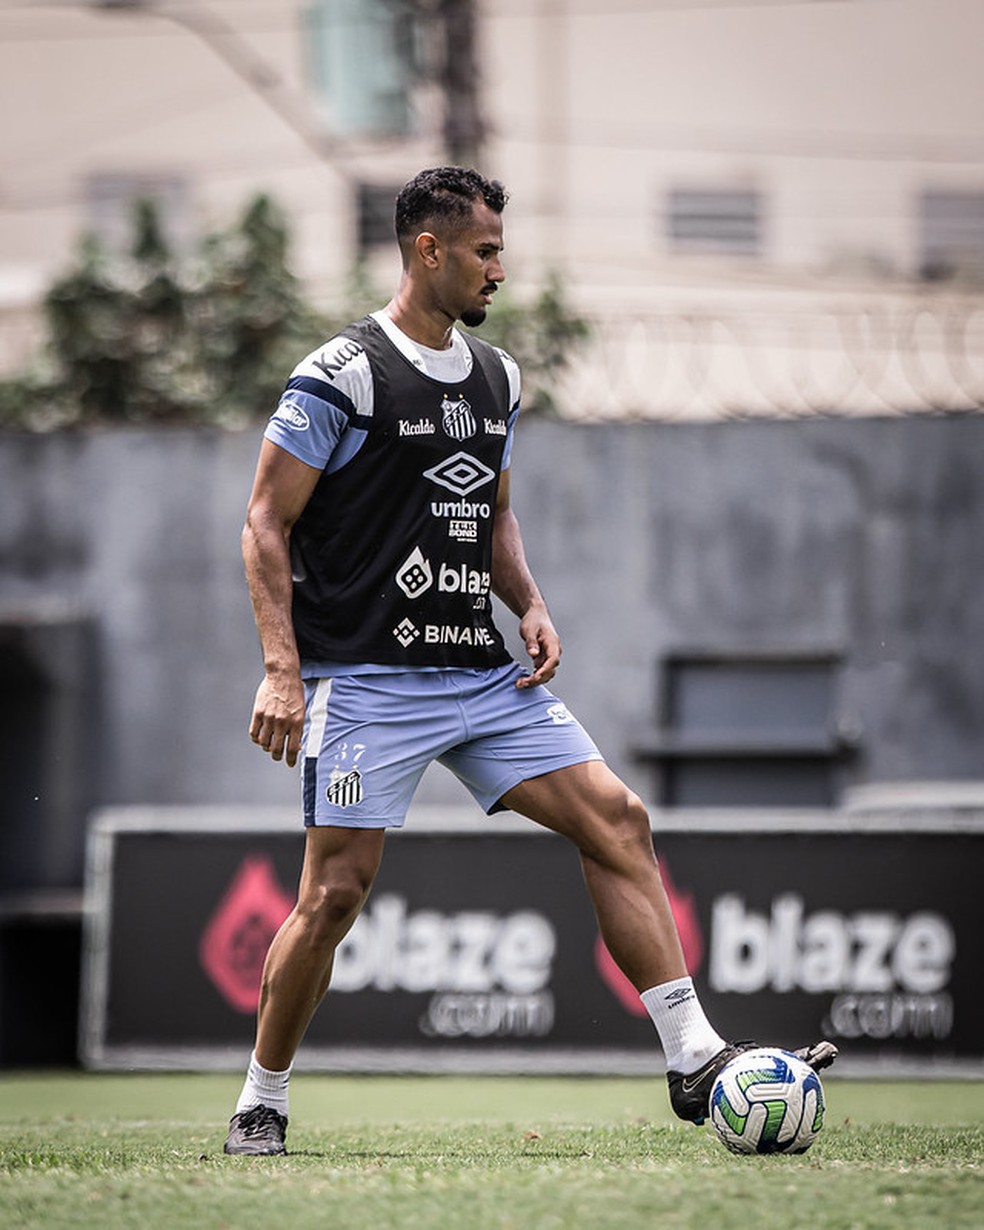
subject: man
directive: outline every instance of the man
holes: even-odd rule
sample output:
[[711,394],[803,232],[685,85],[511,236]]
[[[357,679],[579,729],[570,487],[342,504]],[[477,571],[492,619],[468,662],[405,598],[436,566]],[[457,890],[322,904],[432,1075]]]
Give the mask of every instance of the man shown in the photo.
[[[301,762],[306,841],[297,905],[272,942],[263,972],[255,1047],[225,1147],[232,1154],[284,1153],[290,1067],[311,1017],[329,985],[334,953],[366,900],[381,858],[386,827],[401,826],[422,771],[435,759],[450,768],[488,812],[509,808],[569,838],[576,845],[605,944],[647,1005],[665,1051],[672,1108],[682,1118],[702,1122],[715,1075],[744,1044],[728,1046],[707,1021],[693,989],[654,855],[648,816],[641,802],[609,769],[583,728],[545,687],[559,667],[561,643],[525,558],[519,526],[510,505],[510,455],[519,402],[519,373],[511,357],[455,329],[456,322],[479,326],[505,273],[502,267],[504,188],[473,171],[449,167],[426,170],[405,185],[396,202],[396,229],[403,265],[397,292],[385,308],[344,331],[298,365],[265,432],[243,535],[243,554],[266,670],[255,699],[250,735],[276,761]],[[510,659],[490,612],[493,592],[514,613],[532,666],[528,673]],[[818,1068],[837,1052],[821,1042],[806,1054]]]

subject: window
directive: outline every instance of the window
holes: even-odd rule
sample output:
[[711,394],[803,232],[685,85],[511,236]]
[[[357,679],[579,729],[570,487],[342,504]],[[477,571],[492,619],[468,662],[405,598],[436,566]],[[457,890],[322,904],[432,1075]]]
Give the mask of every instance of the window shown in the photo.
[[383,245],[391,246],[394,241],[394,216],[395,202],[401,185],[384,186],[360,182],[358,186],[358,244],[360,253],[364,254],[371,248]]
[[667,217],[668,236],[672,250],[682,253],[728,254],[749,256],[758,254],[761,243],[761,199],[758,193],[750,191],[676,189],[669,193]]
[[407,135],[413,128],[410,100],[416,47],[416,19],[412,5],[395,4],[390,0],[312,0],[303,11],[304,36],[309,84],[316,97],[324,104],[326,120],[333,133],[346,137],[390,137]]
[[920,200],[920,273],[926,279],[946,278],[958,273],[984,274],[984,192],[961,192],[925,191]]
[[736,807],[741,806],[829,807],[835,804],[840,791],[843,763],[851,748],[840,732],[836,694],[838,659],[828,655],[721,655],[696,653],[669,657],[661,666],[656,736],[650,744],[635,749],[638,758],[656,765],[656,801],[662,806]]

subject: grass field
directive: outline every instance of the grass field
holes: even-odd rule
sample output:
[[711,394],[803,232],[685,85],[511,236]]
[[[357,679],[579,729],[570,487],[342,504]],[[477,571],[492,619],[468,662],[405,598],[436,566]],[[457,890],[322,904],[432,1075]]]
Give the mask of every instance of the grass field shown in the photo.
[[801,1157],[737,1158],[724,1151],[711,1131],[677,1123],[669,1114],[662,1082],[644,1079],[295,1077],[288,1158],[226,1158],[222,1152],[225,1125],[240,1079],[215,1075],[98,1075],[76,1074],[0,1075],[0,1227],[7,1230],[83,1227],[187,1230],[302,1230],[308,1226],[339,1230],[619,1230],[752,1227],[756,1230],[984,1230],[984,1083],[860,1083],[827,1078],[828,1124],[812,1150]]

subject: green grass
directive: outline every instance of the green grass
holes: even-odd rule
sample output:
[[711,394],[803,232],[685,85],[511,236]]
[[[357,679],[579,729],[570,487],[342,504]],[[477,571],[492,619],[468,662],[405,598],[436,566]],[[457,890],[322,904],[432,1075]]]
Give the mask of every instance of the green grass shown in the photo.
[[982,1230],[984,1226],[984,1083],[858,1083],[827,1079],[828,1125],[811,1151],[802,1157],[733,1158],[707,1129],[699,1130],[671,1119],[661,1083],[652,1080],[528,1078],[360,1078],[299,1075],[293,1083],[289,1157],[276,1159],[226,1158],[222,1153],[224,1126],[241,1082],[230,1076],[158,1075],[0,1075],[0,1225],[6,1230],[82,1227],[186,1230],[303,1230],[307,1227],[353,1230],[609,1230],[752,1227],[756,1230]]

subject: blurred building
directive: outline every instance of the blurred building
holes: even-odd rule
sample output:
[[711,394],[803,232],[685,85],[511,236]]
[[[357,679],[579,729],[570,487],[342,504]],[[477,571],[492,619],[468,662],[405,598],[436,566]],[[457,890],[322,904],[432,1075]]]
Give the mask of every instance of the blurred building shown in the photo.
[[563,413],[577,418],[714,418],[751,415],[868,414],[977,408],[984,388],[984,319],[979,310],[984,268],[984,85],[975,54],[984,37],[984,11],[975,0],[485,0],[216,0],[195,5],[172,0],[11,3],[0,12],[0,86],[4,100],[0,210],[0,367],[9,370],[27,355],[37,336],[34,306],[43,287],[66,264],[81,228],[117,242],[132,197],[151,194],[161,202],[175,240],[228,219],[247,194],[272,190],[294,215],[296,264],[319,302],[334,302],[357,257],[366,257],[384,288],[395,270],[389,218],[394,190],[419,166],[472,157],[510,187],[507,266],[519,294],[556,269],[571,304],[596,318],[595,338],[560,391]]

